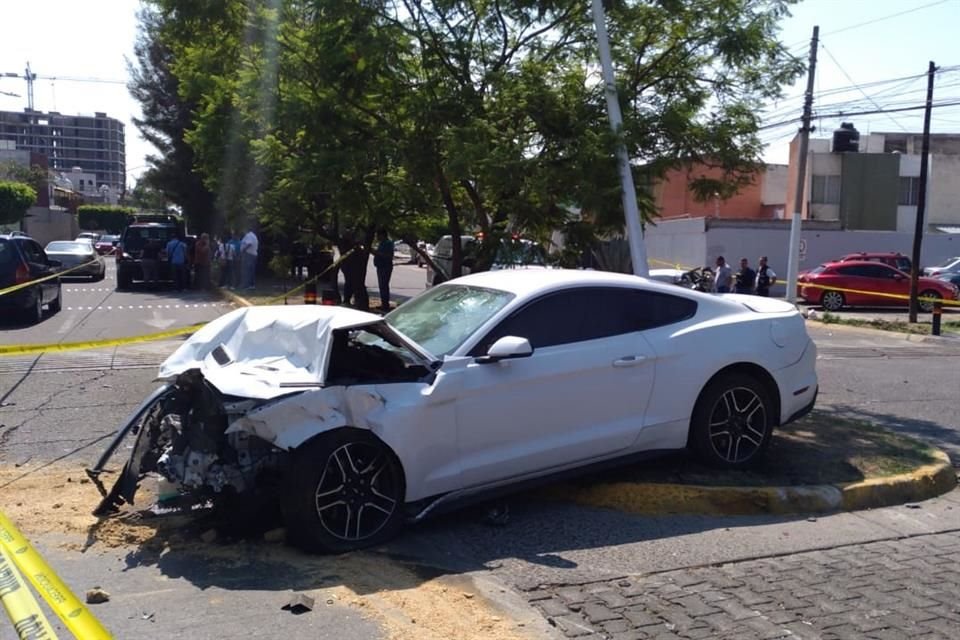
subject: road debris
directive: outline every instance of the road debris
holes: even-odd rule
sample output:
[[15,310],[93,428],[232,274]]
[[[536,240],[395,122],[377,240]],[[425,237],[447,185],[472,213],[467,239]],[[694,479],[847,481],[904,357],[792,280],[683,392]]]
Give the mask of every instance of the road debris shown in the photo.
[[86,604],[99,604],[107,602],[110,600],[110,594],[98,586],[86,591]]
[[311,597],[304,594],[295,594],[290,598],[289,602],[282,607],[283,610],[287,610],[295,615],[299,615],[313,610],[315,602],[314,598]]

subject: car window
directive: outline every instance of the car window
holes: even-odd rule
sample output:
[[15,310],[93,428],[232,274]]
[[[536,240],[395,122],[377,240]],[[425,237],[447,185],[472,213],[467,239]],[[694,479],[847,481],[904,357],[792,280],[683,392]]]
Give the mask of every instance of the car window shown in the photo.
[[335,330],[332,336],[332,345],[326,379],[327,384],[353,384],[364,381],[389,382],[404,382],[416,380],[428,374],[429,370],[419,356],[412,351],[382,325],[373,325],[366,327]]
[[693,300],[658,292],[612,287],[592,287],[571,289],[546,295],[528,304],[508,317],[489,333],[470,353],[474,356],[484,355],[493,343],[505,336],[526,337],[535,349],[597,339],[645,330],[689,319],[696,313],[697,303]]
[[21,243],[21,247],[28,262],[40,264],[46,264],[46,257],[41,246],[32,240],[23,240]]
[[452,256],[452,237],[443,236],[438,242],[435,248],[435,252],[434,253],[435,257],[440,257],[447,258]]
[[390,325],[435,356],[443,356],[454,352],[482,326],[501,310],[515,297],[512,293],[500,290],[473,286],[445,284],[430,290],[397,308],[385,317]]
[[173,227],[128,227],[125,232],[124,236],[123,245],[124,251],[131,254],[141,251],[146,244],[148,239],[153,239],[158,241],[164,246],[175,234],[177,230]]
[[863,272],[862,275],[866,277],[884,279],[893,279],[897,273],[895,270],[888,266],[883,264],[877,264],[873,265],[865,265],[861,267]]
[[12,242],[4,239],[0,239],[0,266],[8,266],[14,263],[18,260],[17,251]]
[[866,277],[866,265],[845,265],[836,268],[836,272],[841,275],[848,276],[855,276]]
[[89,253],[90,246],[88,243],[84,243],[71,241],[55,241],[48,244],[46,248],[47,251],[73,253]]
[[909,273],[911,269],[911,261],[906,258],[898,258],[896,263],[895,268],[906,273]]

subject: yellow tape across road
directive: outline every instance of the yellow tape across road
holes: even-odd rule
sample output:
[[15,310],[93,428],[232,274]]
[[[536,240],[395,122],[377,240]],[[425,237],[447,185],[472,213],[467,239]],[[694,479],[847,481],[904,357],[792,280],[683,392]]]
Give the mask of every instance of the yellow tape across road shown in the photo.
[[22,344],[0,345],[0,356],[24,355],[48,352],[60,352],[101,348],[151,341],[195,333],[206,324],[202,323],[177,329],[173,329],[155,333],[121,338],[65,343],[43,344]]
[[[810,288],[828,291],[836,291],[844,293],[851,293],[863,295],[867,295],[884,298],[901,300],[909,302],[910,296],[909,295],[860,290],[810,283],[798,282],[798,289]],[[950,300],[937,297],[918,296],[918,301],[923,301],[938,302],[945,306],[960,306],[960,301],[956,300]]]
[[4,546],[0,543],[0,600],[20,640],[57,640],[57,636],[44,615],[37,601],[20,575]]
[[23,283],[0,289],[0,296],[6,295],[22,289],[30,287],[42,282],[57,278],[84,267],[96,261],[95,259],[81,264],[66,270],[59,271],[51,275],[40,278]]
[[0,511],[0,546],[3,546],[15,564],[68,629],[76,638],[86,640],[111,640],[112,636],[63,582],[8,518]]

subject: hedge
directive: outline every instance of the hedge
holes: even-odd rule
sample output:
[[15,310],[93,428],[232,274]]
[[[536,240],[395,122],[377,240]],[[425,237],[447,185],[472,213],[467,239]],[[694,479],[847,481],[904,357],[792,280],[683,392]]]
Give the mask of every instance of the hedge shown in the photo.
[[136,213],[136,208],[113,205],[81,205],[78,209],[78,221],[80,229],[95,231],[104,231],[108,233],[117,234],[121,233],[127,225],[129,216]]
[[37,191],[29,185],[18,182],[6,181],[0,181],[0,224],[8,224],[20,222],[24,217],[28,209],[37,201]]

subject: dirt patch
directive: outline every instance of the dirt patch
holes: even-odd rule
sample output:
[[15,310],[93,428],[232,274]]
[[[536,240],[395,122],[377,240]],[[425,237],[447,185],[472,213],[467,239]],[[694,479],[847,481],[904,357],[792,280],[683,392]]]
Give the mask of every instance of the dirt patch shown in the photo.
[[[822,312],[815,319],[811,318],[823,324],[839,324],[856,327],[870,328],[887,331],[919,335],[931,335],[931,321],[924,320],[916,323],[910,323],[900,320],[872,319],[851,318],[843,317],[827,312]],[[948,320],[941,323],[941,332],[960,332],[960,321]]]
[[[423,575],[423,569],[374,553],[357,553],[338,556],[311,556],[290,548],[251,540],[224,544],[222,536],[210,544],[202,542],[201,535],[210,528],[210,514],[185,514],[154,516],[145,509],[153,503],[155,482],[147,478],[138,494],[138,507],[102,521],[90,514],[101,498],[95,487],[87,479],[82,468],[63,466],[25,466],[17,468],[0,468],[0,506],[27,537],[57,533],[67,549],[78,552],[95,552],[129,548],[141,562],[151,564],[163,554],[188,554],[204,564],[247,567],[252,553],[272,566],[293,568],[299,575],[326,576],[328,580],[314,580],[301,586],[317,599],[318,606],[348,605],[379,622],[392,640],[444,640],[450,638],[470,640],[512,640],[530,637],[517,623],[496,609],[469,577],[453,575]],[[318,582],[330,582],[329,588],[311,588]],[[113,477],[104,478],[108,486]]]
[[677,454],[582,478],[577,484],[581,486],[615,482],[662,483],[716,486],[790,486],[849,483],[871,478],[897,475],[937,461],[932,448],[920,441],[893,432],[868,422],[838,417],[816,410],[807,417],[776,430],[766,455],[756,468],[746,471],[722,471],[705,466],[687,454]]

